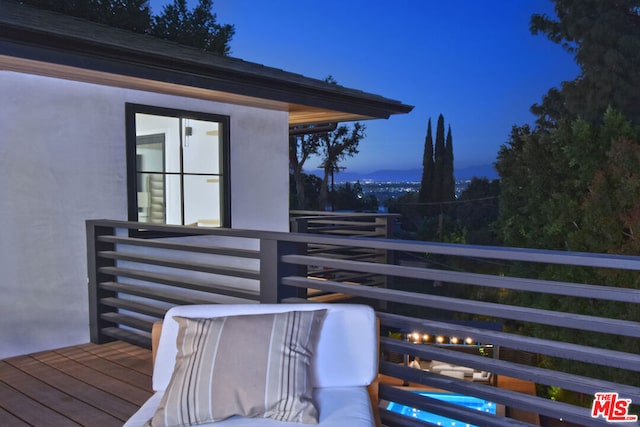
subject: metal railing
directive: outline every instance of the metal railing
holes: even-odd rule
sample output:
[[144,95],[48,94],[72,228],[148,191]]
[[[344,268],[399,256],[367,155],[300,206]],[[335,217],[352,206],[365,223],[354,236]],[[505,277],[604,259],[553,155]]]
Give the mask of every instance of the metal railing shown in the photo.
[[[563,425],[601,426],[614,424],[601,417],[591,417],[590,400],[596,392],[618,392],[620,397],[640,404],[640,292],[639,288],[640,257],[605,255],[419,242],[375,238],[179,227],[101,220],[87,222],[91,335],[93,343],[121,339],[148,347],[152,322],[161,318],[168,308],[176,304],[209,303],[309,301],[331,295],[340,300],[369,304],[376,308],[381,325],[380,393],[382,421],[389,426],[432,426],[415,415],[418,411],[436,413],[473,425],[545,425],[552,420],[562,420]],[[504,410],[493,415],[439,401],[418,392],[436,389],[452,394],[479,397]],[[308,251],[310,246],[325,246],[373,250],[393,254],[383,259],[346,259]],[[337,278],[318,278],[307,274],[320,268],[357,274],[371,274],[393,279],[390,286],[369,285]],[[129,235],[141,229],[177,237],[146,239]],[[410,368],[407,362],[416,356],[422,359],[424,369]],[[575,398],[573,403],[563,402],[561,393]],[[412,411],[408,417],[396,411],[403,407]],[[469,337],[472,343],[455,342]],[[452,369],[435,369],[444,365]]]
[[[305,233],[318,234],[330,236],[383,238],[389,239],[393,237],[395,228],[400,215],[396,214],[374,213],[349,213],[339,212],[292,210],[290,214],[290,231],[294,233]],[[311,244],[307,245],[307,254],[315,256],[346,260],[355,260],[389,264],[394,264],[395,253],[391,251],[353,246],[322,244]],[[307,276],[323,279],[328,279],[368,286],[390,287],[392,278],[382,275],[363,272],[354,273],[344,269],[323,267],[318,267],[307,270]]]
[[339,236],[392,238],[394,233],[395,223],[400,217],[400,214],[372,213],[347,213],[341,212],[319,211],[291,210],[290,213],[291,232],[308,233]]

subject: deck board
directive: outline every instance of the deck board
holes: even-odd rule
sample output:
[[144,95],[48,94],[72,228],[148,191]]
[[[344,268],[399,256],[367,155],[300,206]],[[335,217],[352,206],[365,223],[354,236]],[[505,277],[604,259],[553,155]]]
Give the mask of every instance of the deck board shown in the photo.
[[0,420],[2,420],[2,425],[6,427],[29,427],[29,424],[21,420],[10,413],[0,408]]
[[136,410],[138,406],[117,396],[114,396],[84,382],[78,380],[59,371],[50,369],[50,367],[41,363],[36,360],[29,359],[23,362],[19,360],[14,361],[13,366],[36,378],[57,390],[71,396],[75,396],[78,400],[95,408],[99,408],[115,417],[120,421],[124,421],[130,416],[131,412]]
[[151,394],[151,351],[119,341],[102,345],[88,344],[10,358],[0,361],[0,418],[3,426],[106,426],[121,426]]
[[58,412],[35,400],[30,395],[25,395],[5,384],[0,383],[0,399],[3,409],[31,426],[50,426],[54,427],[77,426],[79,425]]
[[71,357],[64,356],[56,353],[39,354],[34,356],[38,361],[47,365],[73,378],[91,385],[107,393],[117,396],[122,396],[132,403],[136,404],[140,406],[148,399],[149,395],[145,390],[122,380],[112,377],[110,373],[104,373],[94,368],[92,364],[86,365],[75,360]]
[[[87,368],[105,375],[119,380],[123,383],[135,386],[138,384],[146,384],[150,375],[145,375],[135,370],[129,369],[124,370],[122,364],[115,363],[110,360],[98,357],[94,354],[85,351],[81,349],[65,349],[55,352]],[[147,399],[146,394],[143,394],[143,402]]]

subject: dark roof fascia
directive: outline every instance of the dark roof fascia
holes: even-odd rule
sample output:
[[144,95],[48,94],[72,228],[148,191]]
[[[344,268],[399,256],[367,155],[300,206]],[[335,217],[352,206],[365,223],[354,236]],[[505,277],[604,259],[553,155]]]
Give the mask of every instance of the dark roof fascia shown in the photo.
[[387,118],[393,114],[409,113],[413,107],[394,100],[277,69],[192,48],[168,41],[14,3],[10,1],[0,0],[0,54],[110,73],[225,92],[277,101],[328,109],[377,118]]

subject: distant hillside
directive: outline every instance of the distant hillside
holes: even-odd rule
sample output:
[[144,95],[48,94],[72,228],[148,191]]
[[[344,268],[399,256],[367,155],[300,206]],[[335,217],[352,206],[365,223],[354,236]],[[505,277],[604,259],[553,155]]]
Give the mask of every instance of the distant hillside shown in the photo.
[[[369,173],[359,173],[344,171],[336,174],[335,179],[337,183],[344,182],[366,181],[381,182],[420,182],[422,174],[422,169],[410,169],[406,170],[381,170]],[[482,177],[490,179],[497,179],[498,175],[492,165],[481,165],[458,169],[454,171],[456,180],[463,180],[470,179],[474,177]]]

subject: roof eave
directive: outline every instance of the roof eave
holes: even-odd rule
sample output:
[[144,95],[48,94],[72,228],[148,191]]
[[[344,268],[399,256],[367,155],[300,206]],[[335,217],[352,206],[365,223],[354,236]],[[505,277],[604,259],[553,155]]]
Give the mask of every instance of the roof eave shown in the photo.
[[[20,18],[25,12],[22,6],[12,6],[0,0],[1,21],[0,30],[0,54],[30,60],[138,79],[144,79],[168,84],[184,86],[266,100],[333,111],[340,117],[369,118],[388,118],[394,114],[404,114],[410,112],[413,107],[394,100],[291,73],[231,58],[224,57],[146,36],[103,26],[99,26],[113,38],[130,41],[125,45],[116,43],[108,37],[84,36],[59,30],[24,24]],[[70,24],[94,27],[98,24],[38,10],[28,9],[29,13],[41,13],[44,19],[66,20]]]

